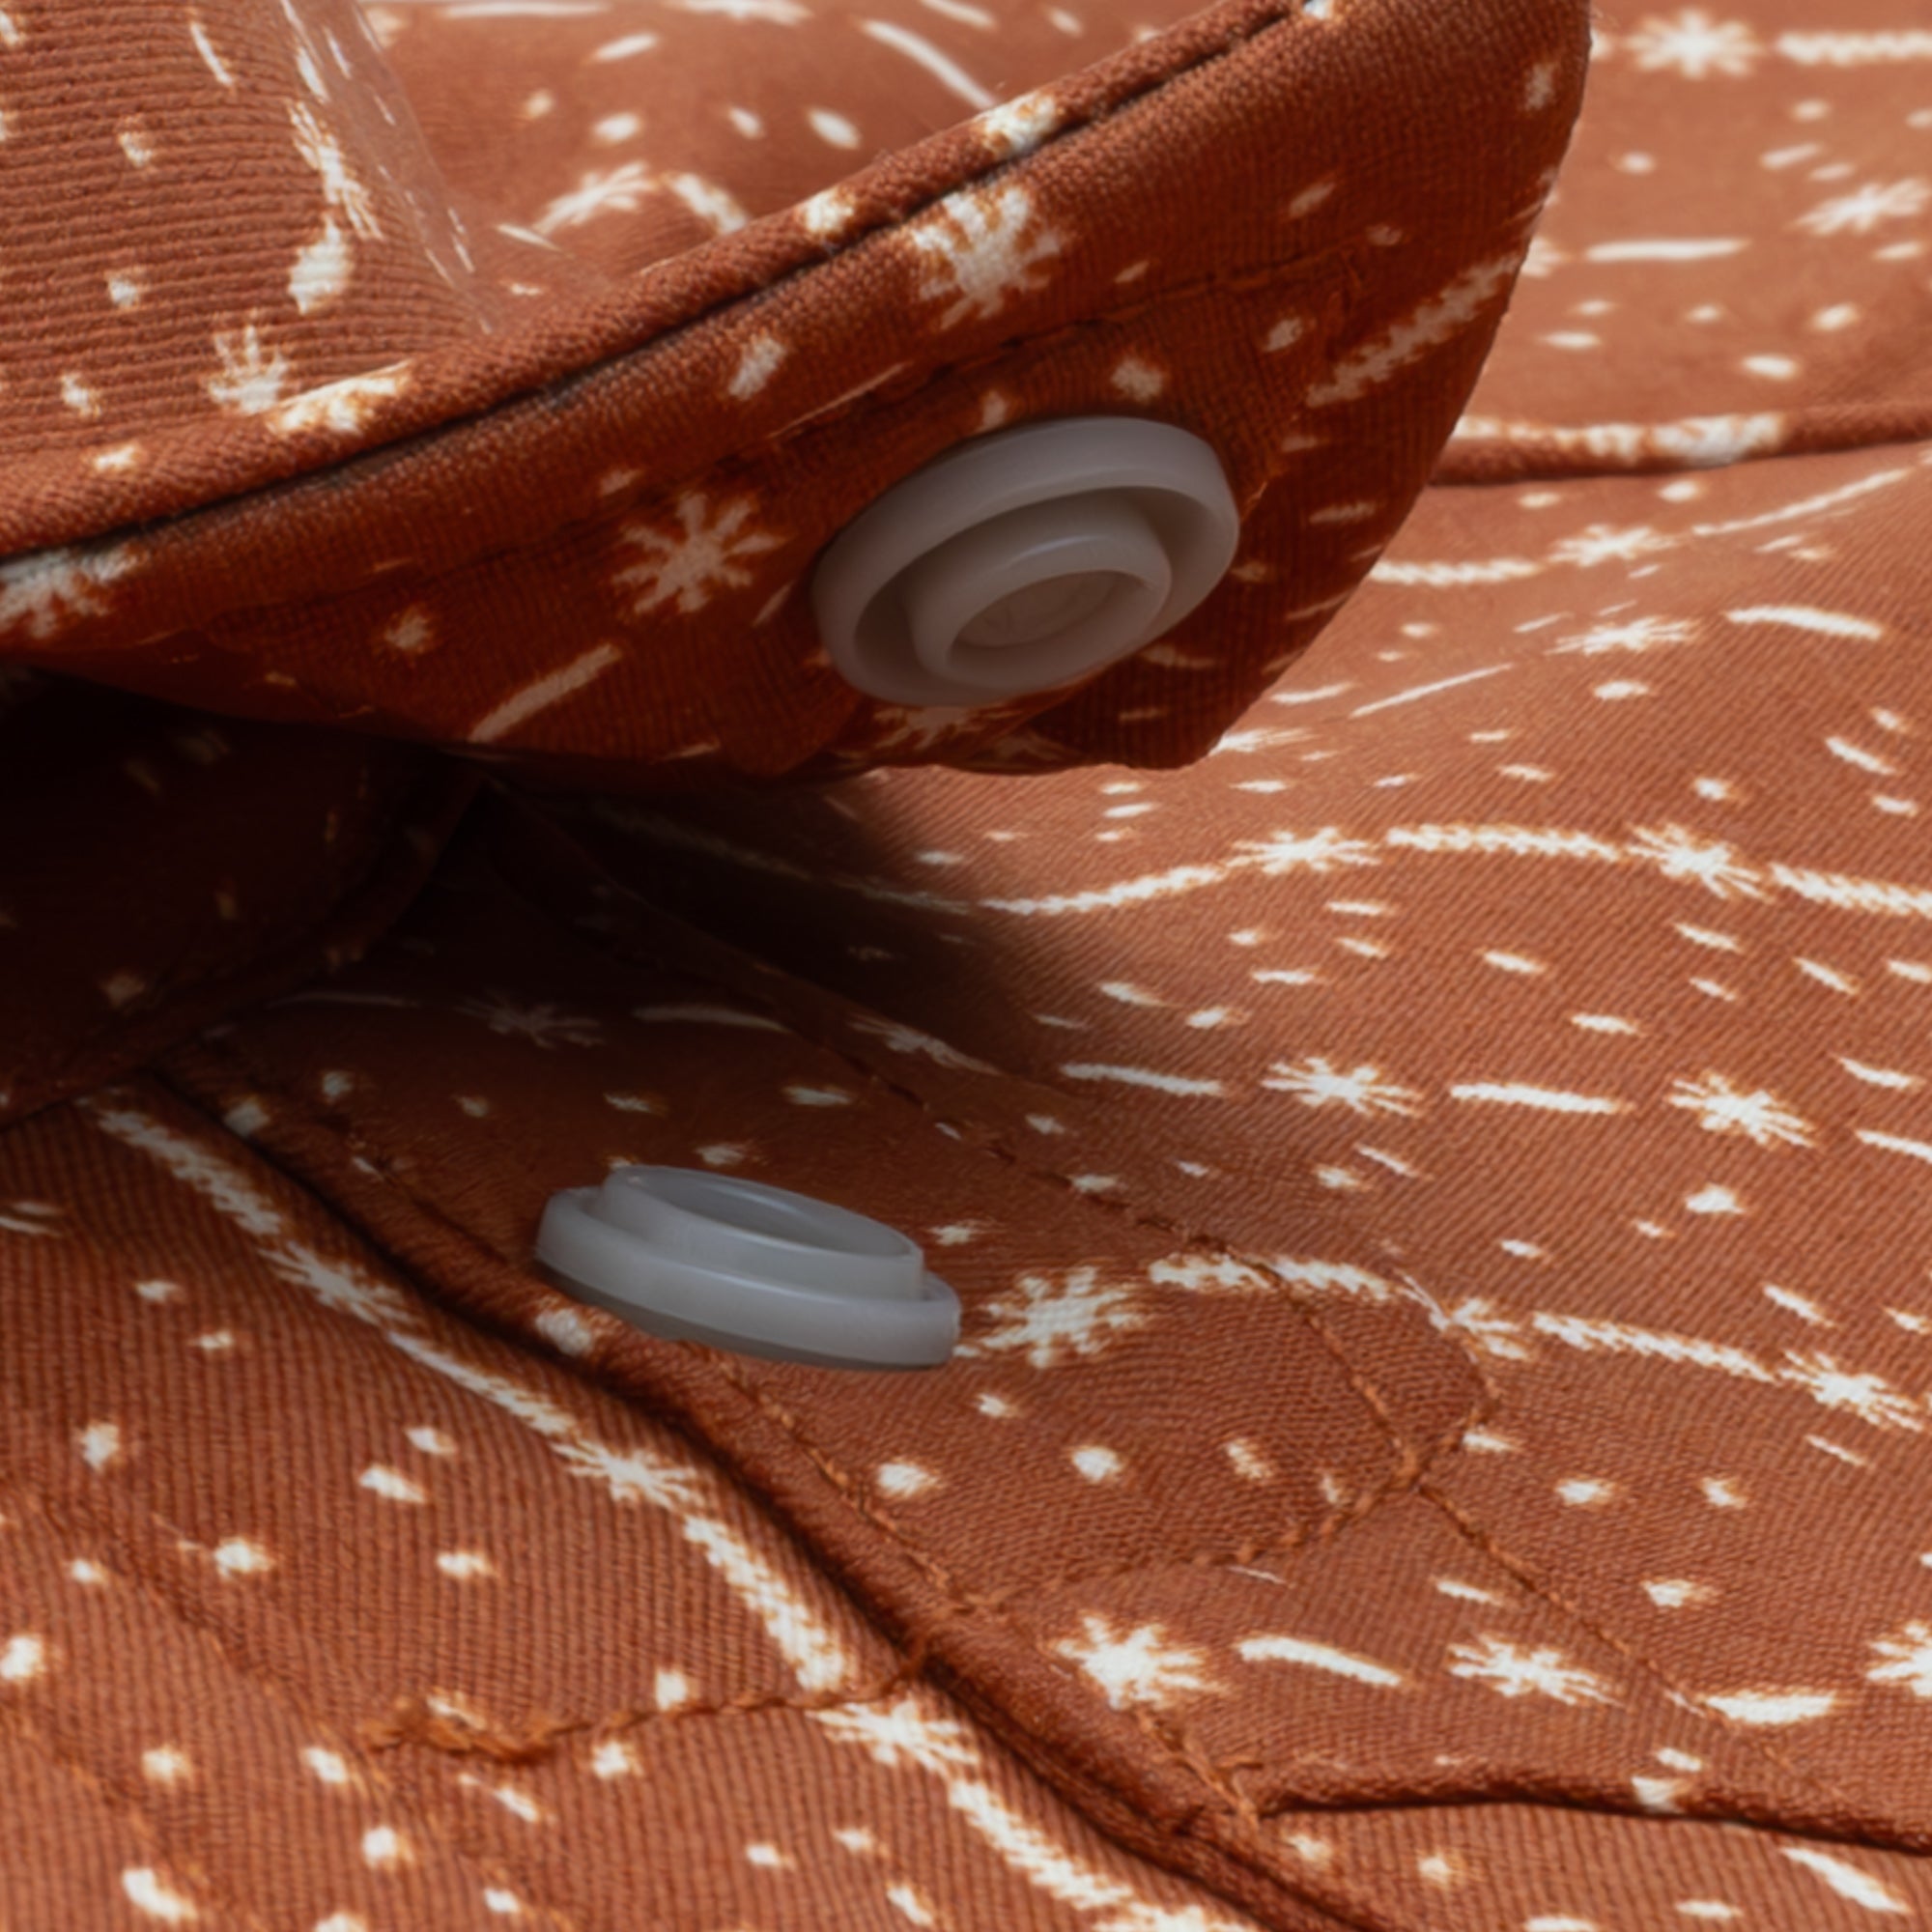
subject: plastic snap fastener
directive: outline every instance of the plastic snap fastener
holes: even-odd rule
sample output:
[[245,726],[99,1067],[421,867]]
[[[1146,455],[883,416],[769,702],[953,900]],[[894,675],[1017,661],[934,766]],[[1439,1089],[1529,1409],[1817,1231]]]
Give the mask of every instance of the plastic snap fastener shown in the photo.
[[653,1333],[773,1358],[856,1368],[895,1369],[934,1366],[947,1360],[958,1337],[959,1304],[951,1287],[925,1270],[923,1252],[912,1239],[880,1222],[791,1191],[699,1170],[628,1165],[612,1171],[599,1186],[564,1190],[550,1199],[538,1229],[536,1259],[570,1291]]
[[899,481],[866,510],[829,546],[814,576],[812,594],[820,634],[833,664],[853,687],[891,703],[972,708],[1065,686],[1123,658],[1165,633],[1207,597],[1233,562],[1240,518],[1218,460],[1207,442],[1179,427],[1136,418],[1084,417],[1034,423],[971,440]]

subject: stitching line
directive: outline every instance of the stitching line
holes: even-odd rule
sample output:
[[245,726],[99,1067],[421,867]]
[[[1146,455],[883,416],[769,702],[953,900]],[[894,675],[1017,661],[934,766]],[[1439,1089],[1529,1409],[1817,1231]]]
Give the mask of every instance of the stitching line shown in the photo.
[[[1406,1437],[1390,1440],[1396,1459],[1387,1473],[1354,1498],[1282,1536],[1257,1539],[1224,1549],[1124,1558],[1115,1564],[1025,1580],[987,1595],[971,1592],[867,1495],[858,1481],[806,1433],[800,1420],[766,1392],[745,1382],[734,1368],[723,1361],[706,1367],[784,1432],[861,1517],[897,1545],[928,1577],[971,1611],[998,1610],[1016,1599],[1145,1572],[1151,1559],[1169,1567],[1218,1568],[1326,1540],[1414,1483],[1429,1462]],[[459,1239],[492,1269],[511,1272],[526,1287],[535,1286],[564,1308],[576,1305],[518,1261],[498,1253],[396,1170],[382,1149],[367,1141],[350,1124],[328,1121],[232,1038],[196,1041],[194,1052],[220,1064],[251,1093],[268,1098],[335,1142],[373,1172],[367,1175],[406,1199],[441,1231]],[[185,1096],[200,1109],[208,1104],[197,1089],[192,1067],[177,1061],[175,1070],[185,1085]],[[1316,1326],[1313,1313],[1295,1301],[1301,1291],[1284,1283],[1284,1295],[1304,1324]],[[274,1149],[273,1121],[245,1145],[257,1153]],[[1480,1406],[1458,1422],[1459,1432],[1480,1419]]]
[[1659,1685],[1671,1701],[1762,1758],[1804,1787],[1830,1800],[1845,1816],[1860,1817],[1866,1809],[1823,1776],[1799,1765],[1769,1740],[1757,1736],[1720,1712],[1710,1710],[1672,1681],[1671,1674],[1626,1639],[1599,1624],[1530,1563],[1508,1550],[1437,1483],[1426,1476],[1418,1485],[1418,1492],[1441,1512],[1461,1538],[1501,1567],[1527,1591]]
[[481,1724],[433,1710],[426,1698],[411,1692],[396,1696],[385,1715],[364,1720],[356,1732],[370,1750],[385,1752],[409,1746],[455,1756],[477,1755],[512,1767],[544,1762],[554,1755],[561,1740],[580,1735],[598,1743],[640,1727],[675,1726],[700,1720],[759,1716],[777,1712],[807,1714],[876,1704],[900,1694],[919,1680],[923,1660],[909,1656],[904,1664],[854,1692],[792,1698],[777,1692],[744,1692],[726,1699],[668,1708],[624,1706],[601,1715],[533,1718],[519,1728],[496,1723]]
[[[1008,1145],[1001,1131],[977,1121],[948,1121],[920,1094],[843,1046],[808,1034],[767,997],[693,964],[673,963],[646,937],[638,933],[635,947],[616,934],[570,927],[568,935],[593,950],[715,993],[730,993],[780,1019],[794,1036],[836,1058],[861,1078],[913,1107],[935,1127],[959,1127],[958,1142],[1127,1223],[1251,1267],[1280,1287],[1281,1297],[1336,1360],[1345,1380],[1364,1406],[1394,1459],[1387,1473],[1360,1496],[1297,1528],[1287,1538],[1241,1543],[1229,1552],[1202,1551],[1166,1560],[1205,1567],[1250,1561],[1271,1549],[1293,1549],[1353,1522],[1417,1481],[1431,1461],[1402,1428],[1380,1389],[1352,1363],[1344,1345],[1305,1291],[1221,1238],[1166,1215],[1076,1189],[1070,1177],[1030,1161]],[[849,1474],[810,1438],[798,1419],[747,1380],[728,1357],[721,1357],[716,1372],[786,1432],[872,1522],[918,1559],[934,1562],[936,1582],[946,1573],[876,1504],[862,1498]],[[323,1130],[342,1139],[412,1200],[486,1252],[491,1252],[394,1170],[382,1150],[367,1143],[346,1120],[340,1129],[327,1124],[308,1101],[267,1075],[244,1046],[230,1037],[219,1046],[264,1076],[260,1084]],[[509,825],[550,836],[583,871],[615,889],[634,908],[643,909],[638,895],[601,871],[574,838],[506,803]],[[1076,1582],[1103,1580],[1146,1568],[1146,1559],[1133,1559],[1101,1571],[1071,1571],[1027,1583],[986,1601],[1003,1602],[1022,1590],[1045,1593]],[[504,867],[491,861],[490,871],[502,885],[553,927],[560,923],[554,911],[534,899]],[[1481,1399],[1457,1421],[1448,1448],[1493,1408],[1495,1390],[1486,1383]],[[1468,1357],[1453,1344],[1441,1343],[1441,1351],[1463,1367]],[[970,1600],[949,1577],[943,1586]]]
[[[1091,330],[1119,327],[1135,319],[1203,300],[1314,279],[1331,262],[1345,269],[1351,296],[1360,297],[1369,285],[1353,270],[1362,253],[1358,244],[1339,244],[1315,253],[1294,256],[1242,275],[1208,275],[1129,304],[1072,320],[1046,331],[1009,337],[970,357],[925,369],[914,381],[871,389],[836,409],[810,413],[785,428],[721,455],[705,468],[671,480],[645,475],[629,492],[615,493],[588,514],[564,519],[493,548],[464,555],[431,570],[384,572],[339,589],[224,608],[205,625],[185,625],[162,634],[155,641],[283,611],[300,613],[324,611],[406,586],[413,590],[432,588],[507,558],[530,554],[561,538],[609,528],[642,506],[656,508],[690,490],[726,488],[753,475],[752,462],[800,441],[895,410],[940,383],[996,367],[1019,353],[1037,355]],[[1323,304],[1328,329],[1320,337],[1319,357],[1327,358],[1348,314],[1344,304]],[[176,527],[228,508],[218,504],[173,521]],[[295,489],[330,470],[305,472],[280,487]]]
[[[726,1359],[711,1371],[781,1432],[852,1511],[899,1551],[964,1617],[989,1616],[1010,1642],[1049,1666],[1060,1678],[1086,1690],[1076,1669],[1015,1621],[1012,1609],[1066,1588],[1146,1571],[1147,1558],[1126,1560],[1102,1570],[1071,1571],[988,1594],[975,1592],[871,1499],[834,1455],[814,1440],[797,1416]],[[1394,1455],[1379,1482],[1284,1538],[1252,1540],[1230,1552],[1200,1551],[1162,1560],[1164,1567],[1219,1567],[1330,1540],[1388,1500],[1419,1484],[1433,1459],[1402,1430],[1384,1395],[1352,1364],[1339,1336],[1297,1289],[1259,1263],[1249,1264],[1281,1285],[1287,1303],[1327,1350]],[[496,1266],[513,1266],[395,1171],[382,1150],[367,1143],[351,1122],[331,1123],[278,1078],[270,1079],[254,1055],[231,1037],[200,1048],[368,1164],[375,1179]],[[1263,1814],[1237,1782],[1244,1760],[1214,1761],[1182,1728],[1137,1709],[1127,1715],[1161,1758],[1184,1770],[1222,1813],[1257,1828]],[[614,935],[596,934],[596,948],[703,988],[767,1003],[686,965],[670,966],[642,941],[643,960]],[[793,1027],[789,1029],[939,1125],[941,1118],[923,1096],[841,1048],[828,1047]],[[1124,1203],[1099,1204],[1133,1225],[1148,1227],[1231,1259],[1245,1260],[1221,1240]],[[991,1130],[969,1122],[979,1139],[969,1143],[1029,1176],[1074,1193],[1068,1177],[1036,1167],[1015,1153]],[[374,1738],[422,1736],[418,1715],[403,1710],[376,1722]],[[562,1719],[525,1739],[504,1741],[512,1751],[548,1751],[561,1731],[582,1727]],[[532,900],[500,867],[491,866],[498,880],[553,925],[557,916]],[[1457,1424],[1456,1436],[1492,1409],[1495,1392],[1484,1378],[1484,1399]],[[587,863],[574,839],[562,838],[576,859]],[[1464,1352],[1449,1349],[1460,1365]]]
[[[1014,1647],[1045,1664],[1061,1679],[1091,1694],[1073,1666],[1014,1622],[1010,1606],[1026,1594],[1044,1595],[1074,1580],[1094,1581],[1146,1572],[1146,1559],[985,1596],[973,1592],[860,1492],[855,1480],[811,1440],[782,1406],[723,1365],[707,1365],[710,1372],[749,1400],[781,1430],[851,1509],[888,1540],[961,1614],[961,1622],[987,1617]],[[540,1281],[498,1255],[391,1169],[380,1151],[363,1142],[352,1126],[331,1124],[277,1080],[260,1078],[258,1064],[229,1038],[198,1041],[191,1052],[244,1081],[252,1091],[269,1094],[366,1166],[365,1178],[407,1201],[426,1221],[472,1253],[490,1270],[516,1273],[524,1282]],[[1215,1762],[1184,1732],[1143,1710],[1126,1714],[1161,1760],[1184,1771],[1205,1795],[1208,1808],[1253,1831],[1264,1821],[1261,1810],[1237,1782],[1243,1757]],[[1390,1498],[1407,1473],[1400,1461],[1379,1485],[1288,1537],[1220,1557],[1200,1554],[1172,1562],[1214,1566],[1327,1540]],[[914,1643],[906,1669],[923,1675],[923,1656],[949,1620],[943,1620]],[[556,1731],[524,1741],[507,1740],[511,1751],[554,1749]],[[199,1107],[189,1052],[177,1058],[180,1077]],[[393,1709],[388,1719],[377,1719],[371,1747],[384,1748],[392,1738],[383,1727],[397,1720]],[[1196,1836],[1199,1824],[1189,1819],[1177,1829]],[[582,1375],[579,1365],[559,1357],[568,1373]],[[273,1120],[260,1137],[272,1147]],[[298,1174],[309,1164],[292,1159]]]
[[[340,1736],[338,1725],[307,1705],[303,1688],[270,1668],[238,1658],[221,1630],[192,1600],[180,1600],[166,1591],[157,1573],[150,1571],[122,1534],[93,1513],[83,1500],[71,1496],[57,1504],[42,1492],[14,1488],[15,1502],[35,1514],[57,1535],[113,1552],[122,1577],[172,1628],[187,1632],[207,1646],[228,1678],[250,1685],[267,1702],[278,1702],[306,1728],[332,1741]],[[362,1769],[379,1789],[392,1793],[409,1811],[412,1827],[487,1877],[502,1878],[523,1885],[519,1874],[491,1853],[470,1848],[449,1810],[430,1792],[398,1791],[371,1765]],[[147,1503],[132,1501],[128,1506],[137,1527],[183,1542],[194,1541]],[[221,1893],[194,1860],[170,1860],[184,1875],[194,1874],[216,1898]],[[44,1741],[43,1746],[78,1776],[96,1777]],[[291,1622],[313,1638],[312,1628],[270,1606],[267,1614],[278,1622]],[[325,1645],[348,1681],[360,1676]],[[238,1907],[253,1926],[262,1923],[244,1907]],[[129,1801],[128,1808],[135,1818],[145,1815]],[[147,1834],[157,1846],[161,1839],[151,1828]]]
[[[937,208],[950,197],[1009,171],[1018,173],[1040,156],[1065,148],[1124,109],[1156,99],[1183,81],[1234,57],[1275,34],[1305,26],[1305,0],[1286,0],[1292,11],[1270,12],[1229,32],[1225,38],[1180,67],[1155,72],[1117,93],[1105,78],[1107,68],[1146,56],[1146,47],[1122,48],[1085,71],[1094,76],[1097,96],[1084,114],[1060,125],[1024,156],[987,156],[902,210],[887,206],[818,261],[804,259],[685,314],[670,313],[643,339],[562,374],[510,392],[475,414],[432,425],[399,442],[378,442],[276,482],[244,487],[229,497],[192,508],[166,522],[195,520],[273,489],[291,487],[314,477],[334,478],[403,447],[440,462],[441,444],[570,385],[584,384],[647,355],[668,339],[746,308],[778,288],[821,276],[828,266],[882,234],[889,234]],[[796,212],[788,208],[762,218],[754,227],[781,223]],[[679,259],[691,263],[720,250],[714,242]],[[1167,35],[1176,38],[1202,17],[1198,14],[1178,21]],[[668,264],[651,264],[637,276],[641,287]],[[955,130],[948,128],[929,138],[937,142]]]
[[266,1922],[250,1905],[239,1900],[211,1878],[199,1859],[170,1849],[151,1812],[140,1804],[128,1791],[63,1749],[24,1709],[14,1709],[0,1716],[0,1723],[12,1728],[17,1738],[66,1774],[125,1823],[140,1845],[162,1868],[187,1881],[196,1894],[196,1903],[210,1903],[256,1932],[270,1932]]
[[[96,1057],[99,1047],[132,1035],[134,1043],[121,1050],[136,1054],[165,1026],[169,1011],[201,995],[251,988],[289,975],[369,911],[369,903],[394,883],[399,833],[442,829],[444,842],[469,801],[465,778],[460,772],[425,766],[395,784],[386,810],[373,816],[365,857],[315,918],[290,929],[269,955],[240,946],[233,955],[183,972],[196,946],[192,937],[176,948],[162,965],[144,971],[149,988],[136,1006],[108,1013],[64,1042],[51,1057],[0,1068],[14,1094],[34,1097],[12,1103],[0,1094],[0,1122],[9,1122],[63,1099],[77,1087],[99,1081],[102,1060],[113,1065],[113,1053]],[[393,917],[360,941],[360,952],[369,950],[393,922]],[[259,923],[249,922],[255,937],[261,937]]]
[[[1185,1222],[1105,1195],[1089,1195],[1059,1170],[1033,1162],[1009,1146],[1001,1129],[970,1118],[943,1117],[918,1090],[888,1073],[840,1041],[823,1039],[771,997],[749,985],[718,979],[699,966],[669,962],[647,936],[636,935],[635,944],[610,931],[571,926],[570,934],[591,949],[714,991],[728,993],[755,1007],[810,1045],[838,1060],[861,1078],[917,1109],[936,1128],[958,1129],[958,1144],[985,1152],[1017,1172],[1059,1188],[1132,1225],[1247,1266],[1279,1286],[1282,1296],[1335,1358],[1397,1458],[1397,1477],[1412,1466],[1411,1487],[1428,1463],[1397,1420],[1382,1391],[1354,1366],[1342,1342],[1306,1290],[1284,1279],[1265,1263]],[[543,819],[537,822],[540,835],[554,831],[581,867],[640,909],[644,903],[633,890],[600,869],[575,837]],[[1482,1396],[1457,1427],[1457,1435],[1490,1418],[1500,1400],[1493,1381],[1478,1368]],[[492,865],[497,877],[538,915],[554,923],[557,915],[538,901],[503,867]],[[1461,1366],[1477,1367],[1466,1350],[1445,1341],[1438,1347]],[[531,824],[530,812],[507,807],[514,825]],[[1327,1520],[1348,1520],[1347,1506],[1338,1506]],[[681,924],[674,917],[650,910],[661,921]],[[728,944],[701,934],[714,949]],[[1004,1079],[1022,1085],[1021,1077],[1003,1072]],[[1078,1105],[1078,1097],[1046,1089]],[[1246,1562],[1255,1551],[1229,1559]]]

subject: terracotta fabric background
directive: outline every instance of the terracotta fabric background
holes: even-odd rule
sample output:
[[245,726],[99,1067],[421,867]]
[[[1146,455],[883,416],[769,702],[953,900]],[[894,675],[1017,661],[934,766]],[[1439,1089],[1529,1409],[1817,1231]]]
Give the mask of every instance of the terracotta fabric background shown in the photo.
[[[10,813],[140,810],[185,979],[222,1019],[127,999],[150,1034],[43,1056],[0,1144],[0,1918],[23,1925],[877,1927],[1582,1932],[1909,1925],[1932,1912],[1932,1553],[1923,1506],[1932,1336],[1925,753],[1932,451],[1915,418],[1932,335],[1932,25],[1893,0],[1818,13],[1760,0],[1601,21],[1584,120],[1495,352],[1432,487],[1322,638],[1187,770],[876,771],[780,795],[411,789],[418,755],[115,699],[118,732],[22,781]],[[911,1231],[965,1302],[964,1348],[932,1375],[854,1378],[654,1342],[540,1282],[529,1244],[544,1197],[628,1160],[669,1160],[820,1192]],[[0,942],[60,967],[71,1023],[118,971],[97,897],[61,913],[22,837],[0,887]],[[280,936],[269,984],[219,934],[223,892]],[[202,836],[229,781],[254,828],[231,863]],[[90,699],[45,685],[13,692],[0,734]],[[348,770],[366,804],[327,819]]]

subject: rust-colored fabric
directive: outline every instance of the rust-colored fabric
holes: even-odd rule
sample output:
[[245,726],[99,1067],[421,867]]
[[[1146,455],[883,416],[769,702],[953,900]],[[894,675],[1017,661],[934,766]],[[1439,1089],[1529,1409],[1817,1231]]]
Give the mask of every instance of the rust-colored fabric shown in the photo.
[[[1071,1897],[1130,1923],[1246,1932],[1244,1914],[1188,1906],[1186,1886],[1119,1849],[1050,1796],[873,1628],[760,1506],[660,1421],[441,1310],[293,1185],[157,1089],[137,1085],[39,1117],[5,1143],[8,1319],[0,1421],[0,1691],[8,1770],[0,1888],[9,1926],[417,1927],[911,1923],[1062,1926]],[[149,1400],[156,1371],[178,1386],[172,1420]]]
[[1592,108],[1536,239],[1500,349],[1446,456],[1441,474],[1459,480],[1705,467],[1768,455],[1921,440],[1932,434],[1932,355],[1928,355],[1927,220],[1932,201],[1925,153],[1932,114],[1926,84],[1932,15],[1912,0],[1750,0],[1750,5],[1620,7],[1599,20],[1593,42]]
[[[1282,1894],[1230,1893],[1283,1924],[1299,1897],[1351,1922],[1478,1927],[1772,1899],[1799,1925],[1845,1886],[1883,1905],[1932,1905],[1910,1856],[1926,1838],[1921,1483],[1924,1204],[1925,897],[1907,800],[1921,585],[1876,564],[1923,513],[1926,469],[1885,451],[1737,467],[1701,479],[1570,481],[1521,503],[1439,490],[1321,654],[1197,770],[1168,777],[881,775],[788,809],[585,807],[586,872],[556,830],[499,824],[410,920],[408,949],[175,1060],[173,1075],[480,1316],[545,1344],[699,1433],[915,1642],[977,1687],[1090,1816],[1132,1792],[1125,1840],[1222,1887],[1225,1861]],[[570,1306],[525,1272],[530,1227],[550,1189],[622,1159],[708,1166],[828,1194],[917,1232],[967,1301],[966,1348],[938,1377],[890,1380],[701,1357]],[[1751,1821],[1764,1836],[1693,1835],[1572,1874],[1561,1852],[1577,1804],[1613,1817]],[[1473,593],[1445,569],[1493,546],[1539,560],[1521,582]],[[1650,531],[1642,560],[1581,564],[1567,547],[1600,529]],[[1591,579],[1628,588],[1630,610],[1561,616]],[[1809,603],[1823,547],[1853,592]],[[1816,769],[1835,807],[1762,776]],[[1750,666],[1756,703],[1712,666]],[[355,1053],[330,1000],[359,1008]]]
[[[1411,0],[1231,0],[1120,47],[1138,19],[1034,14],[1009,37],[980,8],[815,13],[793,0],[653,9],[648,31],[609,7],[356,9],[353,0],[10,2],[0,78],[9,115],[0,240],[9,283],[40,291],[1,311],[0,661],[43,666],[188,705],[462,746],[576,784],[648,789],[826,773],[883,760],[1178,763],[1196,755],[1313,638],[1402,519],[1468,395],[1565,146],[1582,82],[1584,12],[1577,0],[1485,0],[1448,12]],[[888,484],[974,434],[1035,416],[1145,413],[1196,430],[1219,451],[1245,526],[1235,574],[1173,637],[1088,683],[962,714],[882,705],[846,686],[821,653],[806,582],[818,552]]]
[[410,902],[476,786],[476,774],[380,741],[206,717],[51,679],[34,679],[0,695],[0,1120],[20,1116],[119,1073],[242,1004],[347,963]]
[[[664,798],[588,758],[566,793],[506,774],[464,813],[459,762],[418,750],[221,721],[43,680],[0,688],[0,747],[19,746],[0,922],[10,1000],[79,1048],[0,1032],[20,1094],[0,1161],[0,1924],[21,1926],[947,1928],[947,1932],[1635,1932],[1705,1924],[1827,1932],[1932,1916],[1932,1548],[1921,1505],[1932,1419],[1932,880],[1924,830],[1932,692],[1932,443],[1923,433],[1931,29],[1909,0],[1745,0],[1605,21],[1578,140],[1499,346],[1432,487],[1321,639],[1186,770],[1065,769],[1075,705],[1006,740],[1006,773],[884,767],[815,785]],[[530,1265],[544,1199],[628,1161],[663,1161],[802,1188],[905,1228],[963,1301],[962,1348],[943,1370],[890,1377],[787,1366],[654,1339],[566,1296]],[[592,47],[694,30],[680,8],[530,16],[391,5],[369,14],[450,185],[541,221],[570,133],[627,112]],[[493,145],[437,87],[440,48],[499,34],[523,65],[528,147]],[[658,187],[577,258],[585,276],[642,274],[683,219]],[[725,124],[694,113],[689,172],[760,207]],[[1339,0],[1294,29],[1380,31],[1392,9]],[[1288,580],[1301,553],[1249,522],[1250,561]],[[14,828],[31,810],[71,828],[62,864]],[[770,128],[801,84],[735,103]],[[148,1032],[107,1027],[113,983]],[[423,653],[424,702],[454,666]]]

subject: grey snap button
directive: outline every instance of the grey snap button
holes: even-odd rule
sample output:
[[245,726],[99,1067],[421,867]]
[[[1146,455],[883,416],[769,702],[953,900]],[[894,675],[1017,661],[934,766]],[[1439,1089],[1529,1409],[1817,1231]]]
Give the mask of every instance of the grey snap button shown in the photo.
[[957,1339],[960,1307],[951,1287],[925,1271],[921,1247],[893,1228],[822,1201],[775,1187],[703,1171],[653,1166],[613,1169],[600,1186],[565,1190],[551,1198],[538,1230],[536,1257],[569,1291],[654,1333],[774,1358],[870,1369],[923,1368],[945,1362]]
[[1035,423],[970,440],[895,484],[858,517],[828,549],[814,576],[812,595],[820,635],[833,664],[851,685],[872,696],[905,705],[984,706],[1070,684],[1153,641],[1202,602],[1226,573],[1239,539],[1239,515],[1217,457],[1204,440],[1172,425],[1126,417],[1083,417]]

